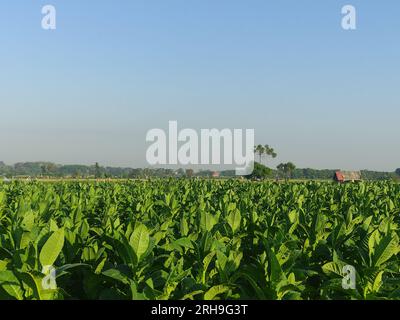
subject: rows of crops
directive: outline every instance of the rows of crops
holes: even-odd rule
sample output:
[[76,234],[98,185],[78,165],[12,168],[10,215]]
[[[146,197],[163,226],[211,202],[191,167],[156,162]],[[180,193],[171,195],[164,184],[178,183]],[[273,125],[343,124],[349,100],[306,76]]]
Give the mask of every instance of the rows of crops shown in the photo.
[[[15,182],[8,184],[0,184],[0,299],[356,299],[400,299],[399,223],[400,219],[400,185],[386,182],[343,185],[315,182],[279,184],[267,182],[257,183],[237,181],[156,180],[152,181],[86,183],[76,182],[62,183]],[[356,272],[356,289],[345,289],[342,285],[344,265],[354,266]],[[56,287],[49,288],[43,285],[51,274],[49,266],[56,268]]]

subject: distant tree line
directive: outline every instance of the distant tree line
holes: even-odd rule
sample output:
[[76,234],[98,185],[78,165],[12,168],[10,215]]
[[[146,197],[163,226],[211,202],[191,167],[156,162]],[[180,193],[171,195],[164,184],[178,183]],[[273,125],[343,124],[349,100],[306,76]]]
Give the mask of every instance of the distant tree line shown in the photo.
[[[133,168],[109,167],[103,167],[98,163],[91,165],[59,165],[49,162],[31,162],[17,163],[13,165],[7,165],[0,160],[0,176],[9,177],[39,177],[70,178],[129,178],[168,177],[213,177],[214,171],[208,170],[204,170],[196,172],[191,169],[185,169],[181,168],[177,169],[155,168]],[[219,172],[219,177],[231,177],[235,176],[235,170],[226,170]]]
[[[8,165],[0,161],[0,175],[8,178],[22,176],[36,177],[73,178],[128,178],[167,177],[203,177],[205,178],[214,176],[215,172],[210,170],[194,171],[190,169],[140,168],[102,167],[98,163],[91,165],[59,165],[49,162],[29,162],[17,163],[13,165]],[[277,169],[271,169],[262,164],[256,162],[253,174],[248,178],[291,179],[332,179],[336,170],[330,170],[304,169],[296,168],[292,162],[279,164]],[[362,176],[364,180],[377,180],[400,179],[400,168],[394,172],[362,171]],[[235,170],[226,170],[218,172],[218,176],[221,178],[235,177]],[[265,156],[274,157],[275,153],[271,147]]]
[[[324,169],[326,170],[321,170],[306,168],[308,169],[295,169],[292,174],[292,179],[332,179],[336,171],[341,171],[338,169],[334,170]],[[396,174],[395,173],[363,170],[361,170],[362,179],[367,180],[389,180],[395,178]]]
[[[282,163],[277,166],[277,169],[271,169],[257,162],[256,161],[254,168],[253,173],[246,178],[255,179],[281,179],[312,180],[332,180],[335,174],[339,169],[331,170],[333,169],[322,169],[322,170],[307,168],[304,169],[300,168],[296,168],[294,164],[290,162],[286,163]],[[362,180],[380,181],[381,180],[400,180],[400,168],[394,172],[384,172],[364,170],[361,171]]]

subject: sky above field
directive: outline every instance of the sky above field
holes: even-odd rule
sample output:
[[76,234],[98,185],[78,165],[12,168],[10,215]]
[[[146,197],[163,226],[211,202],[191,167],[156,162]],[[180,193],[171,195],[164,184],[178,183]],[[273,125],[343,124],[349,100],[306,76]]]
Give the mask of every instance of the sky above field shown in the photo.
[[[0,2],[0,160],[10,164],[25,161],[51,161],[64,164],[99,162],[103,165],[145,167],[146,132],[153,128],[168,129],[168,120],[177,120],[179,128],[254,128],[256,143],[271,144],[279,155],[270,165],[292,160],[298,167],[391,170],[400,167],[399,127],[400,113],[400,2],[396,0],[299,1],[239,0],[178,0],[56,1],[14,0]],[[357,10],[357,30],[346,31],[341,28],[341,7],[351,3]],[[41,29],[42,5],[53,4],[57,11],[57,29],[52,31]]]

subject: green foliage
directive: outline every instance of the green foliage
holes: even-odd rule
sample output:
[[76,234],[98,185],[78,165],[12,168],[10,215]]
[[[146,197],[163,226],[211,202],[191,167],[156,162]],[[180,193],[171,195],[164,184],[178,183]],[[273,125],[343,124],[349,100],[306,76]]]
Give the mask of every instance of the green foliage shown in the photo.
[[292,174],[296,167],[292,162],[287,162],[289,163],[282,163],[277,166],[278,171],[282,174],[283,174],[286,179],[290,178],[292,175]]
[[255,162],[253,172],[246,178],[253,179],[264,179],[270,177],[272,173],[272,170],[269,168],[259,163]]
[[[57,182],[47,183],[14,181],[6,184],[0,183],[0,299],[206,299],[400,299],[399,262],[400,185],[392,182],[363,183],[343,185],[321,182],[285,183],[220,180],[171,179],[127,182]],[[356,269],[356,289],[346,290],[342,289],[343,269],[348,264]],[[43,282],[48,275],[48,269],[42,267],[53,265],[56,270],[56,289],[43,289]]]
[[[136,168],[102,167],[99,165],[84,166],[86,165],[62,165],[46,162],[31,162],[17,163],[13,165],[7,165],[0,161],[0,182],[3,175],[10,178],[14,176],[25,177],[54,177],[77,178],[137,178],[135,179],[152,177],[165,178],[171,177],[180,178],[186,176],[185,171],[181,168],[177,170],[162,168]],[[321,170],[306,168],[302,169],[296,168],[291,172],[291,178],[302,180],[307,179],[331,180],[335,172],[340,170],[340,168],[333,170]],[[400,175],[400,168],[394,172],[381,172],[365,170],[361,171],[363,180],[375,181],[399,179]],[[272,147],[259,145],[254,148],[256,159],[260,164],[265,163],[268,157],[276,158],[277,154]],[[214,171],[206,170],[193,173],[193,176],[200,177],[211,177]],[[221,177],[236,177],[235,170],[226,170],[219,172]],[[279,170],[272,170],[269,176],[275,176],[279,173]]]
[[138,260],[139,261],[147,250],[149,246],[150,240],[150,236],[148,231],[145,225],[141,224],[135,228],[135,229],[130,239],[130,243],[135,253]]
[[39,260],[42,266],[52,266],[56,260],[60,253],[63,247],[64,243],[64,231],[63,229],[59,229],[52,234],[46,242],[42,248],[40,252]]

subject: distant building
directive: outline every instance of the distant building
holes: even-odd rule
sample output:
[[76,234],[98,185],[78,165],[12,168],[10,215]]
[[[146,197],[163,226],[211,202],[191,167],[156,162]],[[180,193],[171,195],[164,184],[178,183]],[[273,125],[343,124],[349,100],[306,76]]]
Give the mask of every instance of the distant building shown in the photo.
[[361,172],[357,171],[337,171],[334,176],[334,180],[340,183],[362,181],[362,177]]
[[213,173],[212,171],[212,176],[213,178],[217,178],[220,177],[220,173],[216,171],[214,171]]

